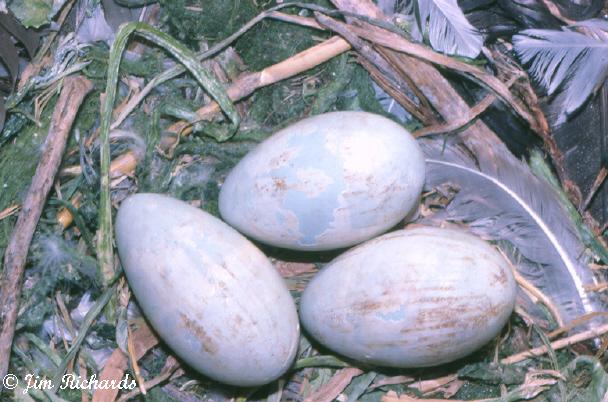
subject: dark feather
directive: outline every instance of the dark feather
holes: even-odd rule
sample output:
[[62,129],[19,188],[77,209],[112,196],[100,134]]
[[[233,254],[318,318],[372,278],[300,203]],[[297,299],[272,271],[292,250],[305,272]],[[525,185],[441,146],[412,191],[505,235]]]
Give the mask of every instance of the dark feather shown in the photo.
[[[562,124],[553,128],[552,133],[558,147],[564,156],[564,163],[570,179],[577,185],[581,193],[581,201],[585,200],[590,195],[595,181],[602,167],[608,167],[608,82],[605,82],[597,96],[593,97],[579,112]],[[589,202],[587,211],[598,221],[600,226],[608,222],[608,180],[604,180]],[[554,108],[550,105],[545,105],[549,117],[552,117],[550,111]]]
[[481,32],[487,35],[490,41],[497,37],[509,37],[521,30],[529,28],[538,28],[557,29],[562,23],[552,15],[541,0],[460,0],[459,4],[469,21]]
[[[19,72],[19,50],[15,45],[13,38],[23,45],[30,57],[33,57],[40,40],[39,34],[34,31],[24,28],[16,19],[12,13],[4,13],[0,12],[0,62],[5,66],[8,73],[8,78],[6,82],[0,82],[0,132],[3,129],[6,115],[6,108],[3,96],[11,92],[17,79]],[[0,81],[4,81],[5,77],[1,77]]]
[[560,27],[563,23],[552,15],[542,0],[498,0],[498,3],[501,9],[508,15],[516,21],[517,21],[522,29],[534,27],[535,28],[556,29]]
[[552,0],[558,7],[563,16],[578,21],[596,17],[604,5],[604,0]]
[[7,32],[0,29],[0,57],[8,72],[11,78],[11,82],[14,83],[16,79],[19,69],[19,63],[18,50],[13,43],[10,36]]
[[502,143],[475,144],[476,151],[485,150],[474,157],[460,144],[445,144],[437,139],[420,142],[427,158],[427,185],[431,188],[450,183],[458,188],[459,192],[443,211],[433,215],[432,219],[440,222],[446,220],[466,223],[473,232],[485,238],[509,243],[522,258],[514,262],[521,273],[550,297],[559,308],[563,320],[567,323],[587,313],[606,309],[594,294],[587,291],[584,286],[596,283],[594,276],[587,264],[584,246],[578,237],[576,230],[552,188],[545,182],[533,175],[525,164],[514,158]]
[[40,36],[36,31],[23,27],[14,17],[12,14],[6,14],[0,13],[0,26],[23,44],[30,58],[33,57],[40,41]]

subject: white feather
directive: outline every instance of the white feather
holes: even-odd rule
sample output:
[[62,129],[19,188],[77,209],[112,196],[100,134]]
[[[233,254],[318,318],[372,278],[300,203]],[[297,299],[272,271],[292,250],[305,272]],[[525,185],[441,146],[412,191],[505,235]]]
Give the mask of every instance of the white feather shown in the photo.
[[[588,291],[585,286],[595,284],[595,277],[586,263],[585,247],[579,239],[575,228],[553,189],[545,182],[532,174],[527,165],[508,154],[506,147],[497,147],[489,143],[474,147],[478,153],[474,157],[460,144],[446,144],[435,139],[420,142],[427,157],[427,185],[433,188],[449,182],[460,189],[445,210],[430,218],[437,221],[446,220],[464,222],[478,235],[498,241],[506,241],[517,250],[521,258],[514,262],[520,272],[548,295],[558,307],[563,320],[567,323],[587,313],[606,309],[595,294]],[[478,149],[486,149],[480,155]]]
[[468,21],[455,0],[406,0],[403,9],[404,14],[416,17],[417,24],[413,24],[412,36],[417,40],[422,41],[428,22],[428,35],[431,46],[436,50],[451,55],[457,55],[472,58],[479,56],[483,42],[483,37]]

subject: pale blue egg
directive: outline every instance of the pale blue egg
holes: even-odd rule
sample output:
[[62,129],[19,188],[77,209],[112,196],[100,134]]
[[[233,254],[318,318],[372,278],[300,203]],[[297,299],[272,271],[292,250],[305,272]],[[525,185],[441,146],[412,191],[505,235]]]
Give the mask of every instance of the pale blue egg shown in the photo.
[[294,302],[283,280],[264,254],[248,240],[229,226],[211,215],[180,200],[157,194],[137,194],[123,201],[116,219],[116,239],[120,258],[130,286],[146,317],[163,340],[181,359],[206,376],[224,383],[241,386],[254,386],[267,383],[279,377],[291,366],[297,350],[299,339],[299,324]]
[[300,315],[303,326],[311,336],[333,351],[356,360],[374,365],[407,368],[433,366],[453,361],[475,351],[498,335],[513,311],[516,297],[516,284],[509,264],[498,251],[480,239],[459,230],[422,227],[392,232],[351,249],[333,261],[314,277],[303,293],[300,304]]
[[276,246],[301,250],[325,250],[350,246],[381,234],[405,218],[417,203],[424,183],[425,169],[424,157],[414,138],[403,127],[384,117],[364,112],[333,112],[304,119],[278,132],[260,144],[234,167],[222,187],[219,199],[219,209],[224,220],[243,233],[259,241]]

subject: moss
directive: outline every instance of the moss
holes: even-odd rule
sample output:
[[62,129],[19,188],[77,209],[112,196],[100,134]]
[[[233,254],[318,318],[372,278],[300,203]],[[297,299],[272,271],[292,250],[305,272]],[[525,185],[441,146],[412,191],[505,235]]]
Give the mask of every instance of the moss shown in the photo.
[[[266,19],[251,29],[236,42],[236,50],[251,70],[259,70],[281,61],[318,43],[319,38],[328,37],[329,34],[310,28],[276,20]],[[322,0],[308,1],[307,3],[315,4],[326,7],[331,7],[331,2]],[[284,13],[298,13],[299,9],[283,9]],[[268,8],[278,4],[272,1],[263,7]],[[302,10],[300,15],[309,16],[308,10]]]
[[285,22],[273,20],[265,20],[259,23],[236,42],[236,49],[239,54],[247,65],[253,70],[260,70],[283,60],[316,44],[314,37],[323,37],[328,35],[315,29],[299,26]]
[[[12,141],[0,148],[0,212],[14,204],[21,203],[29,187],[39,159],[43,143],[46,138],[50,118],[54,105],[54,100],[45,109],[41,118],[42,126],[39,127],[32,123],[25,126]],[[4,254],[12,228],[16,220],[16,214],[0,221],[0,253]]]
[[160,2],[163,12],[163,20],[169,29],[169,33],[191,48],[198,50],[199,42],[203,40],[212,44],[226,37],[235,31],[259,12],[258,8],[252,0],[237,0],[230,2],[223,0],[161,0]]

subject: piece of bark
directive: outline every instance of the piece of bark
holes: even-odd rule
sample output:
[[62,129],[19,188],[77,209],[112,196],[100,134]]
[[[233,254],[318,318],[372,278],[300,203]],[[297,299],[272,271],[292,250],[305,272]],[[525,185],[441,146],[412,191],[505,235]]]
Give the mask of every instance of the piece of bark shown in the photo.
[[[99,376],[99,381],[109,381],[113,380],[119,382],[123,379],[128,366],[129,358],[120,348],[116,348],[108,360]],[[134,359],[140,359],[152,348],[158,344],[158,339],[147,324],[142,321],[137,329],[131,333],[133,345],[133,351]],[[120,391],[119,387],[111,387],[107,389],[99,389],[94,392],[92,402],[100,402],[115,401]]]
[[340,394],[350,383],[354,377],[361,375],[363,371],[357,368],[343,368],[345,369],[338,370],[330,380],[312,395],[310,397],[306,398],[304,402],[330,402],[336,399]]
[[32,238],[63,156],[72,125],[82,102],[93,86],[91,82],[82,76],[65,78],[62,91],[54,110],[41,158],[39,162],[7,247],[4,258],[4,265],[1,279],[0,298],[0,379],[7,374],[21,291],[21,285],[27,254]]

